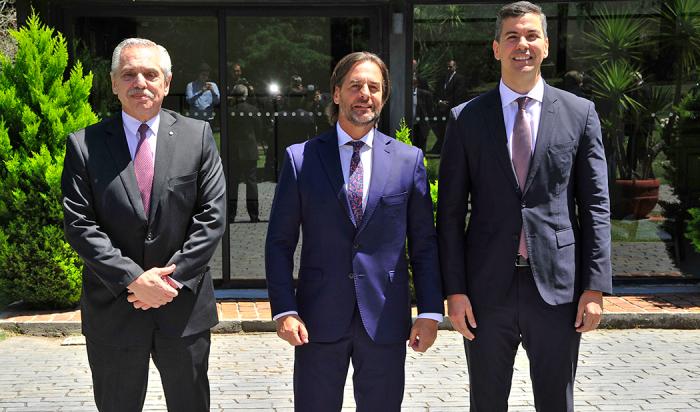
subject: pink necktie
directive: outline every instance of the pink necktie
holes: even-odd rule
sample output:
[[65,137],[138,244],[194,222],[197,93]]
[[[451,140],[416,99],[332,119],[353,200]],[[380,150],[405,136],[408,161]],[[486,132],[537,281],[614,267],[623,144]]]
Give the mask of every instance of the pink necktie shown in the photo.
[[154,172],[154,165],[152,153],[150,146],[147,141],[147,134],[149,129],[148,125],[144,123],[139,126],[138,130],[140,138],[137,147],[134,159],[134,165],[135,173],[146,217],[148,218],[149,214],[151,194]]
[[353,147],[353,153],[351,159],[348,183],[348,196],[351,209],[355,218],[356,227],[359,227],[363,214],[362,204],[363,194],[363,169],[360,157],[360,151],[365,142],[361,141],[352,141],[352,142],[345,143]]
[[[528,121],[526,120],[525,113],[527,105],[531,99],[527,97],[521,97],[516,100],[518,104],[518,109],[515,121],[512,138],[512,161],[513,165],[521,192],[524,192],[525,184],[528,172],[531,157],[532,139],[530,126]],[[521,232],[519,242],[518,254],[527,259],[528,255],[525,239],[524,223]]]

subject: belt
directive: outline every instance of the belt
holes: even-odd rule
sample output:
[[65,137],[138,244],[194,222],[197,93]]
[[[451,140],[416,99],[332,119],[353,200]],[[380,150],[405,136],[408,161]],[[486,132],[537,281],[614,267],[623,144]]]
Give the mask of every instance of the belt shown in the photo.
[[515,261],[515,267],[519,267],[523,268],[526,267],[530,267],[529,259],[526,258],[520,255],[517,255]]

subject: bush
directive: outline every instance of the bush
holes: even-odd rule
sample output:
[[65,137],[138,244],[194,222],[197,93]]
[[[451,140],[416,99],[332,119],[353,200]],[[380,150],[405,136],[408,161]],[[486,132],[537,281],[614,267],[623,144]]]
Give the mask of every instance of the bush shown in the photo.
[[31,307],[62,308],[74,306],[79,301],[82,269],[80,260],[65,241],[63,236],[60,180],[67,134],[96,122],[97,118],[88,103],[92,74],[85,75],[79,62],[71,69],[68,78],[64,80],[68,59],[67,47],[63,36],[42,24],[36,15],[32,15],[24,27],[10,33],[17,43],[17,51],[14,61],[0,53],[0,301],[10,302],[21,300]]
[[688,222],[685,235],[690,240],[696,251],[700,252],[700,208],[693,208],[688,210],[688,212],[691,217]]

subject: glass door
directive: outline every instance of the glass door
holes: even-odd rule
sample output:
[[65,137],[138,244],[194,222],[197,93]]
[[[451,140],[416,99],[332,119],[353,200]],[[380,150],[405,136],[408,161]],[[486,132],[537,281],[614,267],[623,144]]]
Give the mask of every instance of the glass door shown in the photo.
[[[371,17],[300,16],[296,15],[262,17],[258,16],[228,16],[226,22],[226,76],[227,84],[226,143],[222,145],[225,152],[228,175],[230,278],[234,285],[261,287],[264,283],[264,245],[270,210],[286,147],[312,138],[330,127],[324,110],[332,98],[329,82],[331,71],[338,60],[348,53],[363,50],[378,52]],[[299,245],[294,261],[298,270]]]

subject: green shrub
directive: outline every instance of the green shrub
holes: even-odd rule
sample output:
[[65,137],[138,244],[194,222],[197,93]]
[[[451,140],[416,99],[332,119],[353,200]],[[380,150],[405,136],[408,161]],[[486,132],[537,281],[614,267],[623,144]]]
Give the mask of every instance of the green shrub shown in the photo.
[[700,252],[700,208],[693,208],[688,210],[688,212],[691,217],[688,222],[685,235],[690,240],[696,251]]
[[92,74],[84,75],[81,63],[76,63],[65,79],[68,59],[67,47],[62,35],[42,24],[36,15],[32,15],[24,27],[10,33],[17,42],[17,51],[14,60],[0,54],[0,301],[10,302],[21,300],[31,307],[61,308],[74,306],[79,300],[81,284],[81,262],[63,238],[60,180],[67,134],[96,122],[97,118],[88,103]]

